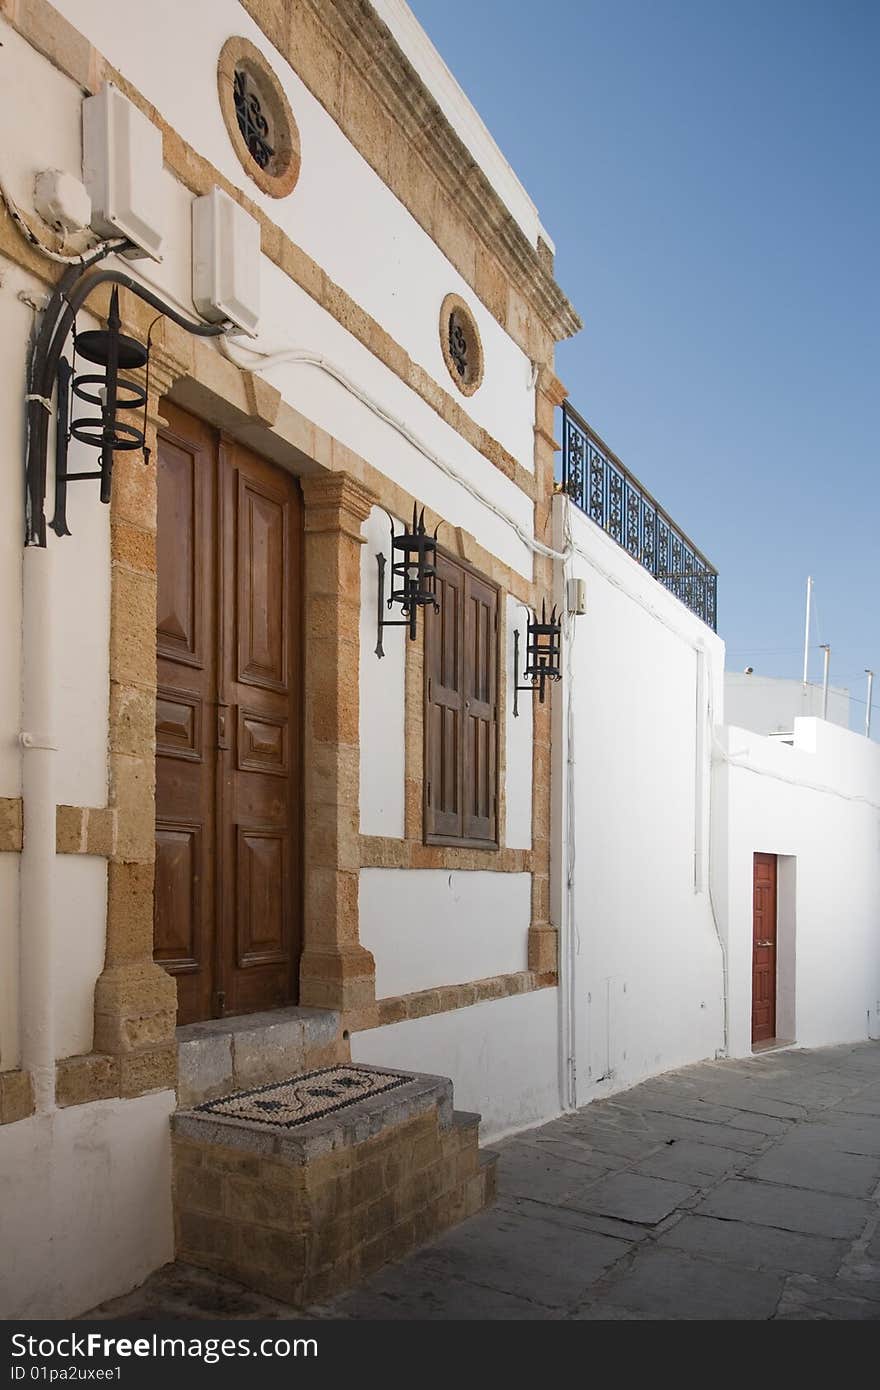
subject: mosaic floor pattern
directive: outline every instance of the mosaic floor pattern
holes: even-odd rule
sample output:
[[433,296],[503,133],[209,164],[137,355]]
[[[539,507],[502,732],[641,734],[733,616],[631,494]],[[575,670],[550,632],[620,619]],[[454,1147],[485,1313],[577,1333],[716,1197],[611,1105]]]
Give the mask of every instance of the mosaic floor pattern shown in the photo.
[[278,1082],[274,1082],[200,1104],[194,1108],[199,1112],[287,1128],[292,1128],[405,1084],[413,1078],[372,1068],[349,1065],[337,1065]]

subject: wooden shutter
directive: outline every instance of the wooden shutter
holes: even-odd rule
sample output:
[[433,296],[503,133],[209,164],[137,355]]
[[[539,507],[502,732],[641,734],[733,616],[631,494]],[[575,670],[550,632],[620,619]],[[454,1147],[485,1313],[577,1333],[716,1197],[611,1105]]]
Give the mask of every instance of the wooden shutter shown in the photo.
[[497,741],[496,724],[497,642],[497,590],[468,572],[465,576],[464,659],[462,664],[464,683],[463,737],[463,839],[492,842],[496,841],[496,765]]
[[493,587],[444,557],[437,557],[439,613],[426,610],[425,839],[442,842],[496,843],[497,761],[497,592]]

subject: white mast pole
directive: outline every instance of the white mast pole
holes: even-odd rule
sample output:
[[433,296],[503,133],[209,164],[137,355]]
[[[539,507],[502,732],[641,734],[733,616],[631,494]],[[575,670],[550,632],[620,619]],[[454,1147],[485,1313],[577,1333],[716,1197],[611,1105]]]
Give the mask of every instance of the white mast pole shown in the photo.
[[813,581],[811,576],[808,576],[807,582],[806,599],[806,609],[804,651],[803,676],[803,688],[806,694],[808,677],[808,664],[811,608],[812,590]]

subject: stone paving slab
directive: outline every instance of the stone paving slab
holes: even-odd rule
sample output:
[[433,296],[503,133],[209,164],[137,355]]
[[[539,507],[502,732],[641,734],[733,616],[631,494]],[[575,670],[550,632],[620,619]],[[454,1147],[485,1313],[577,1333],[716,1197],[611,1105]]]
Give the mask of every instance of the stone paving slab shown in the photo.
[[766,1147],[766,1136],[762,1133],[753,1134],[742,1129],[724,1125],[707,1124],[678,1117],[657,1116],[651,1117],[656,1120],[655,1129],[655,1142],[666,1142],[669,1138],[691,1139],[701,1144],[716,1145],[729,1150],[735,1150],[747,1155],[752,1155],[762,1152]]
[[639,1172],[618,1173],[586,1187],[567,1198],[564,1205],[629,1222],[652,1226],[656,1225],[677,1208],[696,1195],[696,1189],[682,1183],[649,1176]]
[[[735,1060],[706,1062],[657,1078],[499,1144],[499,1194],[497,1204],[359,1287],[304,1315],[324,1319],[562,1319],[619,1321],[671,1319],[880,1320],[880,1042],[814,1050],[792,1049]],[[158,1272],[141,1288],[88,1316],[154,1319],[161,1317],[297,1318],[304,1312],[263,1298],[225,1280],[178,1264]]]
[[476,1286],[433,1263],[422,1267],[422,1277],[415,1280],[410,1265],[394,1265],[378,1274],[363,1288],[346,1297],[345,1318],[358,1320],[410,1319],[415,1320],[547,1320],[549,1310],[544,1305],[488,1285]]
[[698,1187],[714,1184],[719,1177],[752,1161],[752,1156],[722,1146],[684,1139],[671,1139],[654,1153],[639,1161],[635,1168],[638,1172],[657,1177],[665,1178]]
[[880,1155],[880,1123],[874,1123],[866,1117],[830,1112],[819,1117],[815,1127],[823,1126],[840,1136],[838,1141],[843,1149],[848,1152],[873,1156]]
[[[422,1267],[443,1275],[525,1298],[559,1313],[583,1300],[590,1285],[629,1251],[631,1245],[621,1240],[570,1226],[561,1240],[559,1225],[498,1209],[479,1215],[433,1243],[422,1255]],[[341,1307],[358,1297],[356,1293],[342,1296]]]
[[603,1297],[608,1302],[622,1305],[633,1311],[651,1314],[666,1319],[716,1319],[765,1320],[774,1315],[784,1288],[784,1277],[780,1274],[751,1272],[748,1278],[743,1278],[741,1271],[723,1264],[694,1258],[683,1252],[654,1248],[640,1251],[639,1257],[630,1268],[603,1288]]
[[880,1302],[860,1296],[827,1280],[820,1280],[807,1275],[795,1275],[787,1281],[777,1314],[778,1320],[880,1320]]
[[586,1137],[573,1135],[565,1138],[545,1137],[542,1130],[537,1130],[519,1137],[523,1147],[531,1149],[542,1155],[588,1166],[592,1169],[600,1168],[605,1171],[610,1171],[628,1164],[629,1160],[617,1154],[611,1154],[598,1150],[591,1145]]
[[658,1237],[657,1244],[662,1247],[670,1247],[747,1269],[764,1269],[808,1273],[814,1275],[834,1275],[849,1248],[849,1242],[791,1232],[776,1228],[688,1213]]
[[544,1152],[536,1146],[515,1143],[506,1145],[504,1165],[498,1174],[498,1193],[530,1197],[536,1191],[540,1191],[545,1202],[562,1198],[587,1182],[604,1176],[608,1169],[595,1163],[562,1158],[553,1153]]
[[630,1243],[646,1240],[651,1234],[651,1228],[609,1217],[574,1207],[551,1205],[543,1201],[516,1197],[502,1196],[498,1198],[497,1206],[511,1212],[533,1217],[555,1224],[615,1237]]
[[805,1127],[810,1133],[790,1136],[753,1162],[745,1171],[747,1176],[829,1193],[863,1197],[871,1196],[880,1180],[880,1158],[851,1154],[813,1134],[813,1126]]
[[853,1240],[859,1235],[871,1213],[867,1203],[852,1197],[840,1196],[756,1180],[732,1179],[725,1181],[695,1209],[700,1213],[776,1227],[797,1232]]

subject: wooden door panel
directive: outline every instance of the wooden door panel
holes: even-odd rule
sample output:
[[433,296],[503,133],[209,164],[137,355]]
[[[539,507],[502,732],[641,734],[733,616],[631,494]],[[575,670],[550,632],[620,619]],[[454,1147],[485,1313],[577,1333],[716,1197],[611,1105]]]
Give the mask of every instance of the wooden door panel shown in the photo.
[[755,852],[753,874],[753,975],[752,998],[752,1043],[772,1040],[776,1035],[777,947],[777,860],[775,855]]
[[157,752],[168,757],[198,762],[202,756],[202,722],[203,702],[196,693],[164,687],[157,694],[156,727]]
[[[237,575],[238,575],[237,609],[238,680],[285,693],[288,687],[288,636],[290,621],[289,591],[290,509],[288,498],[274,478],[268,486],[248,474],[240,467],[238,473],[237,521],[238,539]],[[240,464],[244,453],[240,447],[230,451]]]
[[301,934],[300,814],[301,810],[300,691],[301,499],[296,481],[239,445],[225,440],[221,447],[223,572],[221,667],[222,698],[231,711],[232,745],[225,756],[222,798],[224,860],[222,967],[227,1013],[267,1007],[294,999]]
[[237,748],[239,769],[286,777],[290,772],[289,751],[289,733],[287,720],[279,717],[274,718],[244,706],[238,706]]
[[199,522],[205,509],[206,472],[210,462],[205,445],[208,441],[185,440],[163,433],[159,448],[159,477],[157,519],[157,654],[179,662],[201,666],[204,660],[204,605],[200,591],[207,558],[204,552],[211,535]]
[[178,1022],[187,1023],[211,1016],[216,985],[213,928],[216,752],[212,717],[216,695],[216,658],[214,520],[214,438],[208,427],[163,402],[169,428],[159,433],[158,452],[156,786],[156,844],[154,934],[156,959],[178,978]]
[[173,974],[198,972],[202,957],[201,872],[203,850],[201,826],[160,820],[156,827],[156,931],[154,941],[155,958]]
[[239,967],[284,963],[289,961],[286,926],[290,905],[289,859],[287,837],[283,831],[274,832],[239,829],[237,862],[238,880],[237,963]]
[[159,439],[156,770],[157,788],[155,958],[178,978],[179,1023],[272,1007],[294,1000],[301,935],[300,791],[301,777],[300,708],[301,497],[295,480],[166,402],[162,407],[170,426]]

